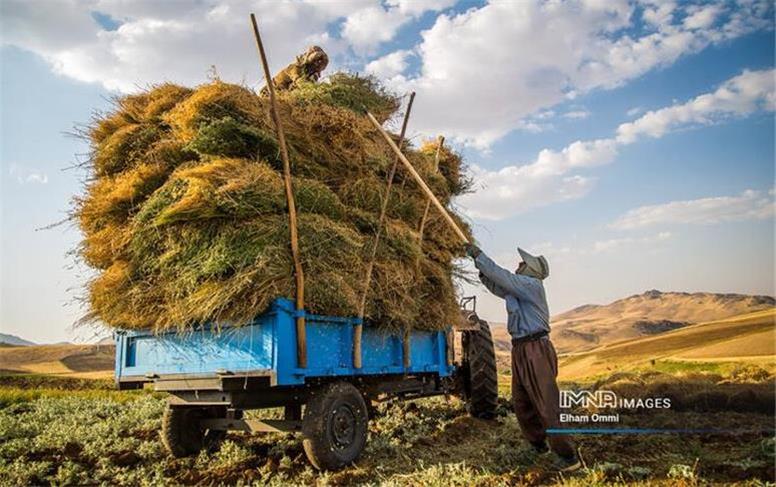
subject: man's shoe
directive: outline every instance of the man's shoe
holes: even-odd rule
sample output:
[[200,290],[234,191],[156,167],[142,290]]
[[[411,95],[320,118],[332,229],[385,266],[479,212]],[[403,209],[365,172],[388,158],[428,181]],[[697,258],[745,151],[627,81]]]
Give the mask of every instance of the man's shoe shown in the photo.
[[540,442],[531,442],[531,445],[535,454],[539,455],[543,455],[549,452],[550,450],[545,440]]
[[558,472],[563,473],[570,473],[580,469],[583,466],[577,454],[570,457],[563,457],[559,456],[557,461],[553,464],[553,468]]

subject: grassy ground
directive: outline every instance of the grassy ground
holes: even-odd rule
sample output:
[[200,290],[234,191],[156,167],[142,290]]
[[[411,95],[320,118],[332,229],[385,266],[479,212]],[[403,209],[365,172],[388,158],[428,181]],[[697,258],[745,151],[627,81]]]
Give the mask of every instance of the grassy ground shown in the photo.
[[[24,403],[41,399],[69,398],[76,399],[106,399],[121,403],[133,400],[137,397],[137,393],[116,390],[112,379],[89,379],[73,377],[65,377],[37,374],[12,374],[10,375],[0,375],[0,409],[19,403]],[[163,394],[154,394],[158,398],[163,398]]]
[[[567,479],[551,473],[548,468],[551,458],[536,458],[521,438],[519,427],[508,407],[506,382],[497,420],[483,421],[468,417],[460,400],[438,398],[381,406],[377,417],[371,421],[369,442],[358,464],[335,473],[317,473],[306,462],[299,437],[292,435],[246,435],[232,432],[218,450],[187,459],[172,459],[164,451],[158,434],[165,396],[144,391],[115,392],[110,382],[28,376],[0,377],[0,485],[105,483],[109,485],[230,484],[287,485],[291,484],[456,485],[499,485],[559,483],[581,485],[627,482],[671,483],[740,482],[755,485],[774,481],[773,413],[744,413],[716,408],[690,407],[658,413],[622,414],[619,427],[654,427],[731,428],[738,432],[712,435],[586,436],[577,438],[588,469]],[[640,383],[640,391],[649,391],[644,385],[697,383],[703,379],[708,385],[719,378],[713,376],[649,375],[636,372],[628,376],[614,376],[597,384],[611,389]],[[762,387],[773,381],[740,377],[739,383],[726,385],[743,388]]]

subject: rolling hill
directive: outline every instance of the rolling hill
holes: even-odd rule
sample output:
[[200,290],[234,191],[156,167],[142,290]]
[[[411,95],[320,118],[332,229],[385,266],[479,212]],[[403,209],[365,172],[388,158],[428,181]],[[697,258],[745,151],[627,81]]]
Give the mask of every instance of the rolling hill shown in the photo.
[[656,335],[700,323],[707,322],[767,309],[773,309],[776,304],[773,297],[734,294],[663,292],[653,290],[642,294],[630,296],[605,305],[585,305],[553,317],[552,322],[552,339],[559,353],[579,352],[593,349],[600,346],[623,340]]
[[748,362],[772,370],[776,368],[776,308],[768,309],[694,325],[652,336],[644,336],[611,343],[587,352],[568,354],[560,358],[560,379],[567,379],[592,376],[651,365],[658,361],[671,361],[688,364],[695,363]]
[[57,344],[55,345],[16,346],[0,347],[0,374],[16,373],[29,374],[44,374],[68,377],[89,378],[100,378],[109,377],[113,371],[115,349],[114,345],[87,345]]

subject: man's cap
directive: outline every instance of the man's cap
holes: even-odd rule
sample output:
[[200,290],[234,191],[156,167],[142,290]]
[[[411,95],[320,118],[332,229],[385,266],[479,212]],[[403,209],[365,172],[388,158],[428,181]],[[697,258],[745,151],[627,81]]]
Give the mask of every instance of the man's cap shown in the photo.
[[526,265],[526,269],[521,273],[541,280],[548,278],[549,274],[549,266],[545,256],[534,256],[522,249],[518,247],[518,252],[522,260]]

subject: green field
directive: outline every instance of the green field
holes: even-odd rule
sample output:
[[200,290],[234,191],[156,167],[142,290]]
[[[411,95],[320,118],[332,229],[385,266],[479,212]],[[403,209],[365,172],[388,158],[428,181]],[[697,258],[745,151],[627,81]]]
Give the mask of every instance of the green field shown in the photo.
[[[109,382],[30,376],[1,377],[0,382],[0,485],[79,484],[136,485],[188,484],[323,485],[501,485],[563,483],[569,486],[643,481],[665,483],[741,482],[756,485],[774,481],[774,445],[772,413],[732,411],[733,403],[687,404],[675,411],[624,415],[619,427],[653,427],[736,428],[737,434],[719,435],[586,436],[577,438],[587,467],[582,473],[566,479],[549,471],[550,458],[535,458],[524,441],[506,398],[502,397],[499,417],[493,422],[468,417],[460,400],[439,398],[379,406],[379,415],[372,420],[368,445],[358,464],[334,473],[318,473],[306,461],[298,435],[247,435],[232,432],[218,450],[187,459],[174,459],[164,452],[158,432],[165,403],[164,395],[146,392],[115,392]],[[666,374],[614,376],[601,384],[611,389],[636,384],[640,392],[651,390],[644,384],[681,395],[719,389],[713,381],[718,378],[707,374],[693,379]],[[730,394],[770,386],[772,377],[763,380],[727,384],[738,389]],[[665,386],[673,383],[673,392]]]

